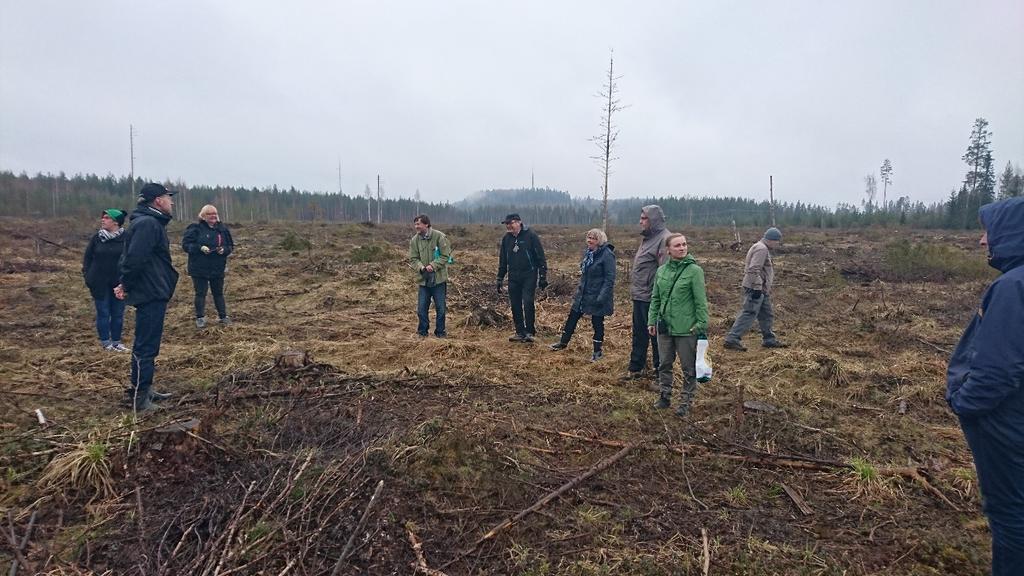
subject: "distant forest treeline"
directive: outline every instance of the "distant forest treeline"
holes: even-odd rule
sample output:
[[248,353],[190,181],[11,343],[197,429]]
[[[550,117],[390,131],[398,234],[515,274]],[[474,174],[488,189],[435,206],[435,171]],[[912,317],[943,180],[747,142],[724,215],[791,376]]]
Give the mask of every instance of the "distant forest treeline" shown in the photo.
[[[314,193],[294,189],[195,186],[168,182],[169,187],[180,192],[175,198],[176,219],[194,220],[203,204],[215,204],[225,222],[272,220],[410,222],[416,214],[427,213],[434,222],[446,224],[497,223],[509,212],[519,212],[527,223],[557,225],[597,225],[601,222],[600,201],[593,199],[572,199],[567,192],[545,188],[485,190],[457,203],[434,203],[405,198],[383,198],[379,203],[375,197]],[[130,177],[50,174],[31,175],[0,171],[0,216],[40,218],[53,217],[91,217],[110,207],[129,209],[135,205]],[[906,225],[918,227],[977,228],[977,207],[995,195],[973,195],[964,187],[951,193],[948,202],[928,205],[901,197],[882,206],[867,201],[861,206],[842,204],[833,209],[801,202],[775,204],[775,221],[780,226],[843,228],[877,225]],[[739,198],[683,198],[669,197],[614,200],[609,201],[609,221],[628,224],[636,221],[642,205],[660,204],[670,223],[686,226],[724,226],[734,221],[739,226],[767,226],[771,221],[770,202]],[[136,178],[135,189],[140,189],[146,181]],[[999,195],[1012,195],[1018,189],[1012,187]]]

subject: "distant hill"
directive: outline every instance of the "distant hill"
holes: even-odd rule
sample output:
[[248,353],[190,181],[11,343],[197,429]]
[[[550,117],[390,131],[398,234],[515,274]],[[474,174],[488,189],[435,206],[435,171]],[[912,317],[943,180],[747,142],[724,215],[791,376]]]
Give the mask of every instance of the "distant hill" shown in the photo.
[[470,208],[486,206],[535,206],[539,207],[562,206],[569,206],[573,204],[573,200],[568,192],[547,188],[521,188],[517,189],[493,189],[476,192],[470,195],[465,199],[454,204],[462,208]]

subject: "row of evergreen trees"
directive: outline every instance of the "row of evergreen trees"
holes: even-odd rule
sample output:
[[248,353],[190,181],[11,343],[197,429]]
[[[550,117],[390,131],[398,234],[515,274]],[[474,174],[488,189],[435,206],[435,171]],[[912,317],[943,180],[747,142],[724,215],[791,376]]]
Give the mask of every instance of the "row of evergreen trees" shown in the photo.
[[[634,223],[643,205],[660,204],[670,223],[685,226],[767,226],[774,220],[778,225],[829,228],[906,225],[929,228],[976,228],[978,207],[998,199],[1024,195],[1024,175],[1019,167],[1007,166],[997,184],[987,120],[976,119],[964,158],[968,171],[959,189],[954,189],[945,203],[912,202],[905,196],[876,205],[870,181],[867,200],[862,206],[841,203],[835,209],[801,202],[776,204],[744,198],[634,198],[609,201],[609,222]],[[528,223],[560,225],[593,225],[601,223],[600,202],[592,198],[572,199],[567,192],[543,188],[487,190],[455,204],[422,202],[418,198],[374,198],[368,187],[364,196],[315,193],[295,189],[193,186],[178,182],[168,185],[181,193],[176,196],[176,218],[194,220],[203,204],[215,204],[225,222],[276,220],[410,222],[418,214],[427,213],[433,221],[446,224],[497,223],[509,212],[519,212]],[[0,170],[0,216],[37,218],[48,217],[91,217],[110,207],[131,208],[135,203],[134,192],[144,186],[144,180],[113,176],[49,174],[26,175]],[[892,172],[888,159],[883,166],[883,180]]]

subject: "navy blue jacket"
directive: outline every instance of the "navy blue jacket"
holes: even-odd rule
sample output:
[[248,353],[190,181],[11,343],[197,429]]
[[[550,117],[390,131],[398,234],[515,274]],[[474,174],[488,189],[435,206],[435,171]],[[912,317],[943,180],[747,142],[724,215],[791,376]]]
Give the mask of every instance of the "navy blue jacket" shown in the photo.
[[990,265],[1001,271],[1002,275],[989,286],[982,299],[981,306],[968,326],[950,360],[947,375],[947,402],[963,422],[976,425],[1000,443],[1019,446],[1024,444],[1024,197],[982,206],[980,213],[982,223],[987,233]]
[[546,279],[547,268],[546,257],[539,236],[524,224],[518,236],[514,236],[511,232],[507,232],[502,238],[500,247],[497,280],[502,281],[507,273],[510,280],[521,279],[536,270],[540,279]]
[[[616,262],[613,245],[607,244],[599,247],[594,253],[593,262],[582,270],[581,278],[573,299],[572,309],[581,311],[584,315],[603,316],[609,316],[613,314],[614,288],[616,272]],[[587,255],[584,251],[584,260]]]
[[123,251],[125,233],[106,241],[101,240],[99,234],[95,233],[91,238],[83,256],[82,274],[93,298],[99,300],[113,297],[113,288],[117,286],[119,279],[119,261]]
[[[204,278],[222,278],[225,274],[227,258],[233,250],[233,240],[229,230],[223,223],[217,222],[215,226],[211,228],[204,220],[188,226],[183,236],[182,248],[188,255],[188,262],[187,271],[190,276]],[[206,246],[211,250],[207,255],[201,251],[202,246]],[[219,246],[224,248],[223,254],[218,253]]]
[[134,306],[153,301],[168,301],[173,295],[179,276],[172,264],[169,246],[169,241],[165,228],[172,217],[141,203],[130,216],[130,225],[125,235],[125,247],[119,264],[121,277],[120,281],[127,295],[126,302]]

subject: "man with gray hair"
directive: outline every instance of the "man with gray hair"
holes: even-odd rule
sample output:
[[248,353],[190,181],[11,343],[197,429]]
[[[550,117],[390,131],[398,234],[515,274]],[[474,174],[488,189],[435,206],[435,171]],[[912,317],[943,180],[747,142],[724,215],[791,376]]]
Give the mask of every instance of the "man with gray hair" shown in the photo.
[[779,246],[782,240],[782,233],[778,228],[772,227],[766,230],[762,239],[752,245],[747,253],[745,261],[745,273],[742,281],[743,295],[742,308],[724,342],[724,348],[745,352],[747,348],[741,343],[741,338],[751,327],[756,318],[762,334],[762,346],[766,348],[783,348],[788,346],[779,341],[772,329],[774,317],[771,296],[773,286],[774,272],[770,251]]
[[[647,324],[653,285],[657,269],[668,260],[668,250],[664,242],[672,234],[666,227],[664,214],[659,205],[649,205],[642,208],[639,222],[642,239],[633,259],[630,292],[632,303],[632,346],[627,374],[621,380],[630,381],[640,377],[646,365],[648,345],[652,351],[653,367],[656,371],[660,361],[657,340],[657,336],[649,336]],[[657,383],[652,383],[652,390],[659,390]]]

